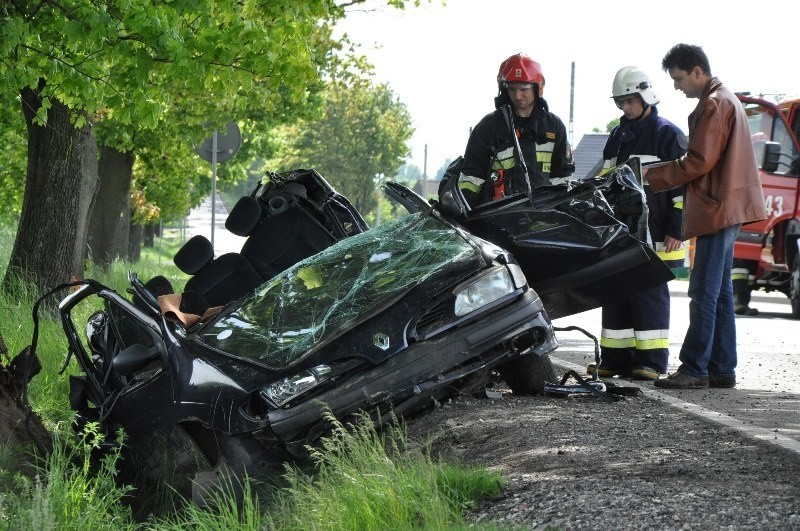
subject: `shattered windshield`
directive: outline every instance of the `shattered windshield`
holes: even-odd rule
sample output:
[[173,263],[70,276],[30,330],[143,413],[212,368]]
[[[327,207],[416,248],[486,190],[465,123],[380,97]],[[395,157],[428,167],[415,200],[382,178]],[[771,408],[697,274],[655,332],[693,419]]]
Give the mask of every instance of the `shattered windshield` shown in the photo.
[[199,330],[198,336],[209,345],[238,356],[252,358],[272,368],[284,368],[300,360],[314,345],[328,341],[373,315],[439,270],[450,265],[474,259],[477,251],[453,229],[425,214],[414,214],[345,239],[285,271],[263,285],[240,308]]

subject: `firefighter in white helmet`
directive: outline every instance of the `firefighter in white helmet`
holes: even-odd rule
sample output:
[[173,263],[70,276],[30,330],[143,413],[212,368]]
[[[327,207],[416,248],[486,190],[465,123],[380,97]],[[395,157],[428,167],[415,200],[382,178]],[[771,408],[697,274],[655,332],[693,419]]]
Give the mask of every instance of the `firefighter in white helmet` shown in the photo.
[[[670,312],[670,295],[668,286],[664,284],[623,301],[602,307],[601,364],[599,368],[589,365],[588,373],[597,370],[600,377],[622,376],[645,380],[654,380],[667,372]],[[626,66],[617,72],[612,85],[612,100],[623,113],[618,124],[610,133],[603,152],[604,167],[609,168],[622,163],[632,157],[639,157],[643,163],[680,158],[687,150],[687,138],[677,126],[659,115],[656,105],[660,103],[649,76],[636,66]],[[658,255],[671,268],[682,266],[685,258],[684,244],[681,240],[681,231],[683,192],[682,188],[655,194],[645,185],[645,191],[649,213],[648,224],[651,240]]]

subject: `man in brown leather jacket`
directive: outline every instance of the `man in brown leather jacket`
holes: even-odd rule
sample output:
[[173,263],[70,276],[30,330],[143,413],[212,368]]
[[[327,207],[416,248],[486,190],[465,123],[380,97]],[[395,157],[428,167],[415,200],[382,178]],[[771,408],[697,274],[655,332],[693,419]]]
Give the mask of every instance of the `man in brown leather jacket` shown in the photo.
[[677,160],[644,169],[644,176],[653,191],[657,192],[685,185],[682,230],[683,241],[696,236],[694,261],[689,283],[690,321],[680,353],[681,366],[666,379],[655,380],[656,387],[686,389],[713,387],[731,388],[736,385],[735,370],[737,363],[735,322],[731,278],[733,248],[740,225],[766,218],[763,193],[744,109],[733,93],[711,74],[708,58],[700,46],[677,43],[663,58],[662,66],[673,80],[675,89],[683,91],[688,98],[699,98],[697,106],[689,116],[689,142],[687,154]]

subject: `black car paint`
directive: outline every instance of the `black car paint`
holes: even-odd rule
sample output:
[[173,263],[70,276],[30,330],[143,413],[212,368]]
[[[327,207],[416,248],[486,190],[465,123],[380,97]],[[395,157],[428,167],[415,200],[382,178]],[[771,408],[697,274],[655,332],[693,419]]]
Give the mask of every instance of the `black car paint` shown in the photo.
[[[303,428],[320,416],[323,403],[334,411],[349,414],[363,408],[366,401],[370,408],[379,408],[385,413],[392,411],[402,413],[407,409],[411,412],[414,398],[426,387],[443,388],[475,371],[488,371],[507,360],[515,349],[512,343],[515,339],[523,343],[520,349],[526,352],[522,355],[544,355],[556,349],[558,344],[552,332],[552,327],[540,300],[530,289],[511,304],[503,307],[466,326],[458,328],[447,334],[442,334],[431,340],[412,344],[385,362],[329,391],[318,397],[319,401],[305,401],[292,408],[271,410],[269,414],[271,428],[282,440],[295,441],[302,433]],[[305,444],[311,442],[301,438],[298,442]],[[388,401],[403,396],[402,400]]]

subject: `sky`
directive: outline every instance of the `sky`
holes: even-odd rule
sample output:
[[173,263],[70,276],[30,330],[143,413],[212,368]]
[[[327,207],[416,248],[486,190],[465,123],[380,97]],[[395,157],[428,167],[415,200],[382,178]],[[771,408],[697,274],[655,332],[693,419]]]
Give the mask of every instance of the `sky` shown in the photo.
[[[795,25],[800,17],[800,1],[774,0],[763,3],[736,4],[706,0],[680,0],[643,2],[632,0],[558,0],[547,2],[532,0],[448,0],[446,4],[436,1],[401,11],[387,7],[351,11],[338,28],[360,46],[359,50],[375,67],[375,81],[387,83],[410,113],[415,131],[410,143],[410,161],[432,177],[445,161],[463,154],[470,128],[494,108],[493,99],[497,92],[496,76],[501,61],[518,52],[526,53],[541,64],[546,83],[543,95],[551,111],[558,115],[572,134],[573,147],[595,127],[604,132],[607,124],[621,114],[610,99],[613,76],[622,66],[637,65],[649,74],[660,100],[659,113],[688,133],[687,117],[698,102],[673,89],[671,78],[660,68],[663,56],[677,42],[701,45],[709,58],[712,73],[733,91],[747,91],[756,94],[800,95],[800,73]],[[574,96],[571,104],[572,63],[574,67]]]

